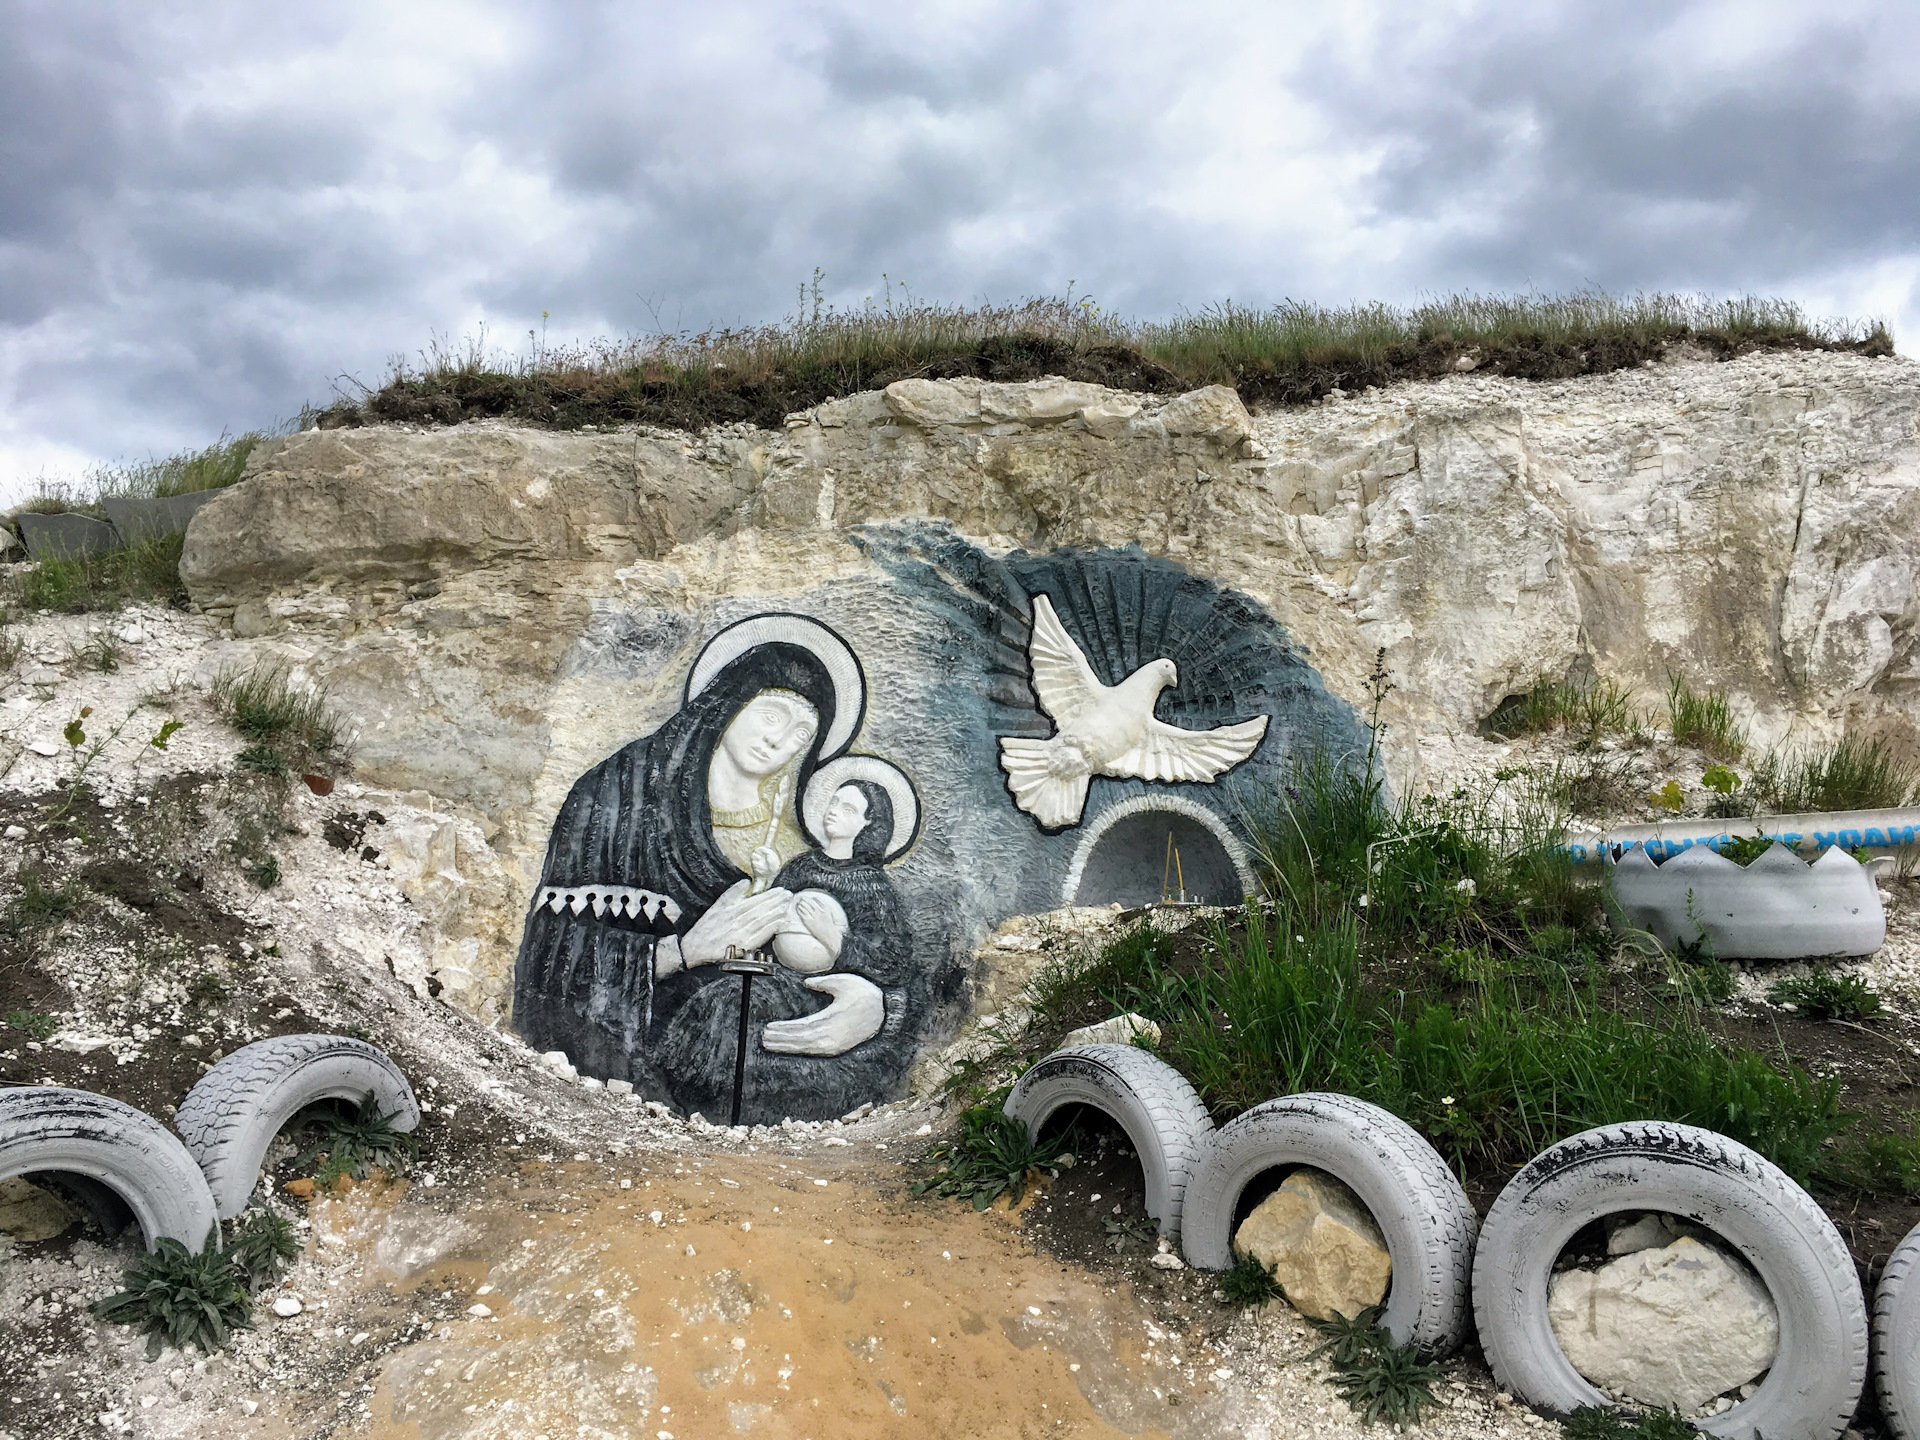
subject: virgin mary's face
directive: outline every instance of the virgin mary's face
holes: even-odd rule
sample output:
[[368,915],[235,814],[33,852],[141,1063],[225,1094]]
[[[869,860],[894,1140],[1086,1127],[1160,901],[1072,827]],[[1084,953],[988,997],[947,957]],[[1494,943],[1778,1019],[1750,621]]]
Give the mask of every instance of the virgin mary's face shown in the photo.
[[763,694],[755,697],[737,714],[722,736],[721,746],[735,766],[746,774],[761,778],[774,774],[806,749],[817,729],[817,713],[811,705],[796,696]]

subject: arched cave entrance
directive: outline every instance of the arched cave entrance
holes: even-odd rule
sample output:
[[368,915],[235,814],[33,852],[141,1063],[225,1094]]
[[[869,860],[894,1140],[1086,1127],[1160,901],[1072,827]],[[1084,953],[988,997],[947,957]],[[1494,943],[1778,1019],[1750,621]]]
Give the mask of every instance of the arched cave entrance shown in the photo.
[[1238,905],[1252,888],[1251,873],[1238,841],[1215,813],[1180,797],[1142,797],[1110,808],[1098,817],[1083,840],[1066,880],[1064,903],[1080,906],[1100,906],[1116,902],[1130,908],[1178,898],[1183,876],[1186,899],[1210,905]]

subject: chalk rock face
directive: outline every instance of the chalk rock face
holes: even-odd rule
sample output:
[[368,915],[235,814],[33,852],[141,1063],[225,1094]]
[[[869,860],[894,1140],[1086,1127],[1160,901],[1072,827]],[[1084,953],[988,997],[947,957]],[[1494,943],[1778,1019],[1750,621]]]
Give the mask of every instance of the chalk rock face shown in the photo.
[[1718,1394],[1752,1380],[1771,1365],[1778,1343],[1778,1312],[1760,1279],[1717,1247],[1686,1236],[1670,1244],[1621,1256],[1595,1271],[1572,1269],[1554,1276],[1549,1288],[1549,1322],[1566,1358],[1589,1380],[1621,1398],[1689,1412]]
[[1333,1176],[1310,1168],[1297,1169],[1243,1221],[1233,1240],[1236,1255],[1254,1255],[1273,1271],[1291,1305],[1310,1318],[1325,1319],[1337,1313],[1350,1318],[1385,1299],[1391,1277],[1391,1258],[1378,1226],[1355,1194]]
[[[195,604],[233,629],[216,663],[280,662],[325,685],[354,730],[356,781],[429,800],[383,844],[432,932],[434,979],[450,1000],[498,1022],[555,815],[576,779],[679,708],[691,663],[720,627],[751,614],[789,610],[836,625],[869,673],[877,703],[859,750],[910,761],[924,744],[980,747],[990,782],[997,735],[1049,736],[1049,725],[995,729],[961,703],[1024,704],[1025,594],[978,589],[1000,566],[1031,591],[1037,565],[1056,566],[1055,599],[1113,593],[1070,578],[1053,557],[1101,554],[1184,575],[1266,618],[1308,679],[1353,713],[1380,648],[1396,685],[1384,708],[1388,769],[1397,788],[1481,745],[1474,728],[1508,696],[1577,665],[1655,699],[1673,668],[1699,688],[1723,687],[1757,746],[1833,739],[1845,726],[1911,743],[1920,730],[1920,366],[1907,359],[1761,353],[1540,384],[1475,373],[1256,416],[1225,386],[1158,396],[1069,381],[908,380],[791,415],[781,428],[546,432],[484,422],[437,430],[378,427],[296,433],[258,446],[244,482],[208,501],[191,521],[180,569]],[[1011,812],[991,843],[957,845],[945,830],[986,792],[949,793],[946,772],[911,767],[928,821],[917,851],[930,874],[978,876],[953,897],[950,967],[929,991],[947,1036],[977,1007],[972,957],[1002,918],[1070,903]],[[1101,600],[1074,636],[1154,634]],[[1227,675],[1219,723],[1248,718],[1240,697],[1279,689]],[[1098,817],[1045,841],[1065,864]],[[1202,690],[1184,659],[1175,702]],[[1270,746],[1286,746],[1292,723],[1276,710]]]

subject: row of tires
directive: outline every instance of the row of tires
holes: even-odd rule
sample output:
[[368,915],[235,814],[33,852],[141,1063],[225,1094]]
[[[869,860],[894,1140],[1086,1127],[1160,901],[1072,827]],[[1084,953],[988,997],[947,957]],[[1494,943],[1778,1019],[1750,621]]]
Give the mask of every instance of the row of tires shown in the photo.
[[1353,1190],[1372,1213],[1391,1253],[1392,1281],[1381,1323],[1395,1341],[1438,1355],[1455,1349],[1473,1325],[1497,1383],[1540,1409],[1559,1415],[1613,1403],[1568,1362],[1548,1325],[1548,1285],[1554,1262],[1578,1230],[1625,1210],[1669,1212],[1706,1226],[1743,1255],[1764,1282],[1779,1312],[1779,1343],[1773,1365],[1752,1397],[1697,1425],[1707,1434],[1749,1440],[1758,1436],[1836,1440],[1854,1415],[1871,1361],[1883,1414],[1898,1440],[1920,1440],[1920,1227],[1898,1247],[1878,1287],[1871,1326],[1853,1261],[1843,1238],[1818,1204],[1777,1167],[1743,1145],[1709,1130],[1663,1122],[1616,1123],[1569,1137],[1531,1161],[1501,1191],[1482,1224],[1444,1159],[1410,1126],[1378,1107],[1344,1094],[1298,1094],[1266,1102],[1216,1129],[1186,1078],[1146,1051],[1130,1045],[1094,1044],[1055,1051],[1020,1078],[1004,1107],[1036,1134],[1070,1106],[1092,1106],[1121,1125],[1142,1161],[1148,1212],[1194,1268],[1219,1271],[1233,1266],[1232,1235],[1242,1197],[1262,1174],[1303,1165],[1331,1173]]
[[149,1250],[168,1237],[198,1251],[221,1220],[244,1211],[275,1135],[302,1109],[325,1100],[362,1104],[370,1095],[397,1130],[414,1129],[421,1115],[411,1087],[396,1065],[379,1049],[349,1037],[326,1034],[280,1036],[247,1045],[215,1064],[193,1087],[174,1115],[177,1134],[138,1108],[86,1091],[51,1086],[0,1089],[0,1180],[19,1176],[50,1184],[79,1202],[109,1234],[136,1223]]

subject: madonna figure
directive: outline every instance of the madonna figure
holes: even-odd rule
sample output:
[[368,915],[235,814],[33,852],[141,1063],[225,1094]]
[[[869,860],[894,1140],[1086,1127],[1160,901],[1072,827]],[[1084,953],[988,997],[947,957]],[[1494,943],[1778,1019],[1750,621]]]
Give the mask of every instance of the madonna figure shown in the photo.
[[[741,1115],[744,1123],[837,1117],[865,1102],[884,1098],[911,1058],[908,984],[912,971],[912,939],[904,903],[881,866],[907,849],[917,828],[918,805],[909,781],[896,767],[872,756],[846,756],[821,767],[806,790],[804,813],[808,829],[821,840],[820,848],[789,861],[774,879],[774,888],[790,896],[787,912],[770,938],[778,970],[753,982]],[[680,1008],[666,1029],[660,1055],[676,1100],[685,1110],[721,1114],[732,1099],[741,987],[711,984]]]
[[792,891],[767,882],[806,844],[796,821],[798,803],[821,760],[846,748],[864,711],[864,681],[854,655],[832,631],[805,616],[774,614],[735,623],[709,641],[689,675],[684,706],[651,734],[624,746],[575,782],[555,822],[516,966],[513,1024],[535,1050],[561,1049],[588,1076],[629,1079],[647,1096],[668,1099],[671,1089],[654,1053],[658,1034],[677,1008],[709,982],[738,991],[738,980],[712,968],[734,948],[764,947],[794,915]]

